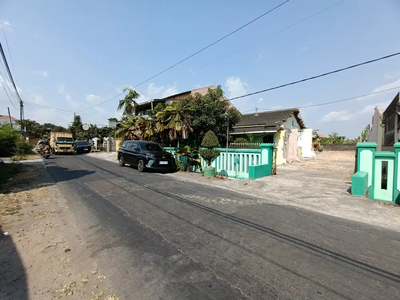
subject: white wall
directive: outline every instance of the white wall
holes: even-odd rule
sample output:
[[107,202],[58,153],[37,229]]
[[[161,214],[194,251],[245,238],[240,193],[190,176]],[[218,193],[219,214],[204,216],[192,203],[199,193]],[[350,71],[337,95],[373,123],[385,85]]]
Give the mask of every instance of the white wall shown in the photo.
[[311,129],[307,128],[309,129],[304,129],[300,131],[300,134],[298,140],[298,145],[302,150],[302,157],[313,157],[315,156],[315,152],[312,149],[312,141],[313,129]]
[[292,116],[288,118],[286,122],[283,124],[285,129],[296,129],[300,130],[300,125],[298,123],[296,118],[292,115]]

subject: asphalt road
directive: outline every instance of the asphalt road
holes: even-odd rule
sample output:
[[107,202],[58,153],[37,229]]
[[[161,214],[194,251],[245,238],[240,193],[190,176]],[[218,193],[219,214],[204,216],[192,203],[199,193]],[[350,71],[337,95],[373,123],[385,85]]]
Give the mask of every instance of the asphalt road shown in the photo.
[[131,167],[119,167],[118,164],[83,155],[70,156],[53,156],[46,162],[48,171],[66,198],[68,205],[74,212],[77,225],[84,232],[90,254],[97,259],[101,268],[107,271],[108,278],[117,289],[121,299],[400,299],[400,233],[390,231],[289,206],[281,206],[242,194],[204,185],[179,181],[168,175],[149,173],[140,173]]

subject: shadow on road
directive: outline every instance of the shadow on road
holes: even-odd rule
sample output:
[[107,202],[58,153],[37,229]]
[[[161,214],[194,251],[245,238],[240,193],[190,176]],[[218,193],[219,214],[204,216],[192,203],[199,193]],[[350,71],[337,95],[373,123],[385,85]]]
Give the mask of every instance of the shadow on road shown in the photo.
[[85,176],[90,175],[95,173],[94,171],[82,170],[73,170],[55,165],[55,163],[51,162],[45,165],[47,165],[47,170],[49,173],[53,178],[55,182],[60,182],[73,180],[81,178]]
[[14,244],[13,240],[11,236],[5,236],[0,226],[0,299],[5,300],[21,299],[22,300],[28,299],[28,292],[27,279],[24,266],[16,248]]

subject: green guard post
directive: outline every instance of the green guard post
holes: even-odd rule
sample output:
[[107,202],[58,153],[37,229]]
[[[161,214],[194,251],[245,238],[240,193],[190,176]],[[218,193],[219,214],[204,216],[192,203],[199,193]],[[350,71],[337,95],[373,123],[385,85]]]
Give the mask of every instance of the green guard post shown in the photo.
[[377,147],[378,147],[377,143],[369,142],[362,142],[357,144],[357,172],[364,172],[368,173],[368,187],[369,189],[372,185],[373,181],[373,175],[375,171],[374,163],[374,159]]
[[400,184],[399,172],[400,170],[400,156],[399,158],[400,150],[400,143],[398,142],[394,144],[395,154],[394,171],[394,175],[393,194],[393,202],[400,204],[399,194]]

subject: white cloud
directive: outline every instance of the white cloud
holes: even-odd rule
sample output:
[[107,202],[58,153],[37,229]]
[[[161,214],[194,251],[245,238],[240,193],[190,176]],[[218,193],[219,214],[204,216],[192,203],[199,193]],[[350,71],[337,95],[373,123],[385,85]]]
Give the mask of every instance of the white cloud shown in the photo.
[[165,88],[166,87],[162,86],[157,87],[154,83],[150,83],[148,86],[147,91],[149,97],[152,98],[157,97],[159,96],[161,92],[165,90]]
[[48,71],[33,71],[33,74],[38,74],[43,76],[44,77],[48,77]]
[[259,62],[263,57],[263,55],[261,54],[259,54],[258,59]]
[[11,25],[8,20],[1,20],[0,18],[0,26],[1,30],[3,27],[4,29],[12,27],[11,26]]
[[100,97],[93,94],[90,94],[86,95],[86,101],[92,104],[96,104],[100,99]]
[[332,111],[321,118],[321,121],[326,123],[329,122],[347,121],[351,119],[354,115],[350,113],[347,111]]
[[240,78],[232,76],[227,78],[225,85],[230,93],[229,98],[232,98],[244,95],[245,94],[246,94],[248,86],[247,83],[242,82]]
[[177,89],[176,85],[172,85],[174,86],[168,86],[163,93],[163,97],[167,97],[178,93],[178,89]]
[[398,87],[400,87],[400,78],[398,78],[398,79],[388,84],[386,84],[382,85],[377,88],[376,88],[372,91],[373,93],[380,92],[384,90],[390,89]]
[[259,102],[257,103],[263,102],[264,99],[263,98],[259,98],[257,102]]
[[376,106],[379,106],[381,111],[383,112],[390,103],[392,101],[386,101],[384,102],[376,103],[365,106],[363,110],[359,113],[362,114],[374,114],[374,110]]
[[302,51],[307,51],[308,49],[308,47],[304,46],[299,49]]

